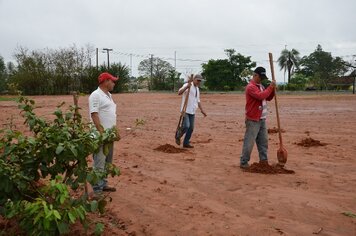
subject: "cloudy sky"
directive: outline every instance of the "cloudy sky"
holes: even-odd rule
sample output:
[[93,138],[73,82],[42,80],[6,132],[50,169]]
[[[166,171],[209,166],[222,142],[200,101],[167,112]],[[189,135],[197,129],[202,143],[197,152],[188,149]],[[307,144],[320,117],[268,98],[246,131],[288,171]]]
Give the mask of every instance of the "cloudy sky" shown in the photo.
[[[356,0],[202,0],[10,0],[0,0],[0,54],[6,61],[14,61],[13,54],[18,46],[33,50],[66,48],[74,44],[78,47],[84,47],[89,44],[99,49],[99,64],[106,63],[106,54],[102,52],[101,48],[112,48],[109,62],[120,62],[132,67],[132,73],[136,77],[138,63],[151,55],[164,58],[184,74],[197,73],[202,70],[200,64],[210,59],[225,58],[224,49],[231,48],[255,61],[269,70],[268,52],[272,52],[276,60],[282,49],[297,49],[302,56],[311,54],[319,44],[334,56],[340,56],[347,61],[356,60],[352,55],[356,55]],[[283,73],[275,66],[278,81],[284,81]],[[95,51],[91,60],[95,63]]]

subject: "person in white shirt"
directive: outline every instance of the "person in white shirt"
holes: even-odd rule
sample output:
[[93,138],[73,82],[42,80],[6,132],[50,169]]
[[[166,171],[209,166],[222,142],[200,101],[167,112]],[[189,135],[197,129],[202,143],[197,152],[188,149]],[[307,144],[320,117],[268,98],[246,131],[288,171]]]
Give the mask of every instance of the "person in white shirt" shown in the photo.
[[[203,109],[200,101],[200,97],[199,86],[202,80],[202,76],[198,74],[193,76],[193,81],[189,81],[182,86],[178,91],[178,95],[182,95],[181,112],[182,112],[184,105],[186,96],[188,95],[188,88],[190,88],[189,93],[188,101],[185,113],[183,120],[183,129],[181,135],[185,135],[183,142],[183,148],[194,148],[190,143],[190,139],[192,135],[194,129],[195,113],[198,106],[203,116],[208,116]],[[180,146],[180,137],[176,137],[176,143]]]
[[[110,91],[112,91],[118,78],[106,72],[100,74],[98,78],[99,86],[95,91],[93,91],[89,97],[89,107],[90,119],[94,124],[97,130],[101,133],[106,129],[114,127],[116,128],[116,105],[111,96]],[[94,161],[93,168],[97,171],[104,171],[105,169],[106,163],[112,163],[113,159],[113,145],[110,145],[109,152],[106,156],[103,151],[103,147],[100,147],[99,153],[94,153],[93,157]],[[106,179],[100,179],[96,184],[92,186],[95,194],[99,194],[103,191],[117,191],[114,187],[109,186]]]

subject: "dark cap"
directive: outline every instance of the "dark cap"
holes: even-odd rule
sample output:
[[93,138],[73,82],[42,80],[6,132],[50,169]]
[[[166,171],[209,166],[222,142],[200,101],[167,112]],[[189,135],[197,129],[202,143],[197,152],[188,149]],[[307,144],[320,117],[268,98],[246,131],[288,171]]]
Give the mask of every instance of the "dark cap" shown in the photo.
[[258,74],[260,76],[261,80],[266,79],[268,79],[266,75],[266,71],[265,68],[261,67],[257,67],[254,71],[254,73]]
[[195,74],[193,78],[197,80],[202,81],[203,79],[203,77],[199,74]]
[[105,81],[106,80],[112,80],[114,82],[118,80],[120,78],[115,77],[109,73],[105,72],[103,73],[101,73],[98,78],[98,80],[99,84]]

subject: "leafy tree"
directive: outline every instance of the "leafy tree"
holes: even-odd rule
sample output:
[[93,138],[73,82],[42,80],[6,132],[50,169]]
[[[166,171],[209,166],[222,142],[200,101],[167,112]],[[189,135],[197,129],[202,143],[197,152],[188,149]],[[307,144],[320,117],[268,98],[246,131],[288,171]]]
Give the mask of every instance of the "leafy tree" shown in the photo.
[[208,89],[213,90],[225,90],[227,87],[229,91],[230,89],[229,85],[229,80],[230,78],[231,80],[232,76],[230,65],[227,59],[220,59],[214,60],[212,59],[202,65],[203,70],[202,74],[206,80],[205,85]]
[[50,60],[49,66],[50,70],[51,78],[54,91],[52,92],[55,94],[68,94],[72,91],[81,91],[83,88],[82,82],[84,78],[88,75],[87,71],[89,66],[90,54],[93,49],[89,44],[86,48],[77,48],[74,44],[72,47],[55,50],[47,50],[47,55]]
[[117,93],[119,92],[128,91],[130,79],[130,68],[126,65],[124,65],[120,63],[114,63],[110,65],[110,68],[109,73],[110,73],[118,77],[119,79],[116,84],[113,92]]
[[146,59],[140,62],[138,68],[139,72],[143,77],[150,78],[149,83],[149,89],[152,90],[171,90],[172,88],[172,82],[173,81],[169,80],[170,74],[173,69],[173,71],[175,70],[173,66],[168,62],[161,59],[157,57],[151,57],[153,58]]
[[13,83],[18,84],[18,88],[25,94],[33,95],[38,94],[42,95],[46,93],[45,89],[49,87],[48,73],[47,70],[48,65],[47,63],[48,61],[45,54],[41,52],[37,51],[28,52],[28,50],[20,47],[15,54],[16,62],[17,60],[18,65],[14,74],[10,77],[9,82]]
[[98,77],[101,73],[106,72],[108,72],[113,75],[119,78],[113,92],[116,93],[126,91],[128,91],[129,84],[130,80],[129,73],[130,75],[130,71],[129,67],[120,63],[112,63],[109,70],[107,70],[107,65],[101,65],[98,69],[95,67],[90,67],[86,69],[86,73],[85,74],[86,76],[81,77],[81,83],[83,86],[83,91],[90,93],[96,89],[97,89],[98,85]]
[[6,68],[5,63],[3,57],[0,56],[0,92],[4,91],[6,88]]
[[321,89],[327,89],[328,82],[332,79],[339,76],[343,75],[347,71],[347,67],[341,57],[337,57],[333,58],[330,52],[326,52],[322,49],[321,45],[318,45],[315,51],[308,56],[304,56],[301,60],[300,65],[301,67],[298,73],[300,73],[307,77],[310,77],[315,86],[319,87]]
[[247,82],[245,79],[246,74],[246,70],[250,71],[254,67],[256,66],[256,63],[251,61],[251,57],[246,57],[237,52],[233,49],[226,49],[225,52],[228,58],[226,59],[209,60],[208,63],[202,63],[203,70],[202,74],[206,79],[205,85],[212,90],[233,90],[238,89],[247,84]]
[[302,74],[298,73],[294,73],[290,81],[286,86],[285,89],[292,91],[299,90],[304,90],[307,84],[310,79],[311,78],[306,77]]
[[299,54],[299,52],[295,49],[289,50],[286,49],[282,50],[280,57],[278,59],[278,63],[281,69],[288,72],[288,83],[290,83],[291,77],[293,73],[294,68],[298,68],[300,59]]
[[9,83],[18,84],[19,88],[25,94],[68,94],[72,91],[82,91],[84,86],[82,85],[83,78],[88,76],[88,72],[90,55],[91,50],[89,45],[87,49],[81,48],[77,48],[75,45],[68,48],[53,50],[48,49],[44,50],[30,51],[24,48],[20,47],[16,51],[15,56],[18,66],[12,69],[12,73],[10,73]]
[[181,84],[180,79],[181,74],[174,70],[170,70],[172,71],[169,71],[168,82],[168,86],[172,88],[171,89],[172,91],[176,91],[178,89],[182,86],[182,82]]

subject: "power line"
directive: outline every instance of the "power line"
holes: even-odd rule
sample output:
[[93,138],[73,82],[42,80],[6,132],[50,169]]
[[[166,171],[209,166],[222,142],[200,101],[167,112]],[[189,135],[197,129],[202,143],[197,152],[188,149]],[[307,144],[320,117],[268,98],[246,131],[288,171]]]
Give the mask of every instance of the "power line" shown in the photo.
[[[178,58],[163,57],[159,57],[158,55],[158,58],[165,60],[180,61],[197,62],[207,62],[209,61],[198,59],[194,59]],[[117,54],[123,55],[130,56],[130,55],[135,57],[148,58],[150,57],[150,53],[149,55],[143,55],[131,53],[118,52],[116,51],[112,53]]]

